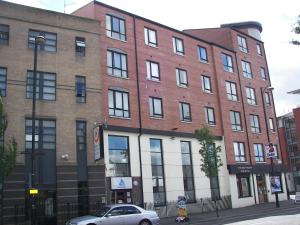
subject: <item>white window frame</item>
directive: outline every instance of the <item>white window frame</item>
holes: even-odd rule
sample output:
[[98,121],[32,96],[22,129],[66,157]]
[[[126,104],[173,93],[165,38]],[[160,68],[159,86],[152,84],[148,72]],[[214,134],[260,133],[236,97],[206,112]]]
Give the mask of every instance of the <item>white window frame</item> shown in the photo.
[[156,47],[158,46],[157,39],[157,34],[156,30],[145,27],[144,28],[144,32],[145,44],[152,47]]

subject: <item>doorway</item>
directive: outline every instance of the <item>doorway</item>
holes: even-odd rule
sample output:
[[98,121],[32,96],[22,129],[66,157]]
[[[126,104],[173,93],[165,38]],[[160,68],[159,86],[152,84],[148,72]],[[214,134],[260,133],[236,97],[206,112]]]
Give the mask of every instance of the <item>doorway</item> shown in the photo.
[[111,193],[111,203],[117,204],[126,203],[132,203],[132,201],[131,190],[129,189],[120,189],[116,190],[112,190]]
[[265,178],[264,174],[256,174],[257,187],[258,193],[259,203],[264,203],[268,202],[267,195],[267,191],[266,187]]

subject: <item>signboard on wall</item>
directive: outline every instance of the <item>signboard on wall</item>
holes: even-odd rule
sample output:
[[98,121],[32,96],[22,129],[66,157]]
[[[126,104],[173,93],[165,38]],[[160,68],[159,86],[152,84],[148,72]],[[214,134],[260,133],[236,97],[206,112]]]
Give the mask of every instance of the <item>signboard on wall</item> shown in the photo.
[[111,188],[112,190],[121,189],[132,189],[132,177],[111,177]]
[[282,187],[281,180],[280,176],[271,176],[270,178],[271,188],[271,192],[274,193],[278,192],[282,192]]
[[101,152],[101,142],[102,142],[101,138],[101,134],[100,130],[101,131],[99,126],[95,127],[94,126],[93,132],[93,136],[94,152],[94,158],[95,160],[99,160],[104,157],[101,154],[102,150]]

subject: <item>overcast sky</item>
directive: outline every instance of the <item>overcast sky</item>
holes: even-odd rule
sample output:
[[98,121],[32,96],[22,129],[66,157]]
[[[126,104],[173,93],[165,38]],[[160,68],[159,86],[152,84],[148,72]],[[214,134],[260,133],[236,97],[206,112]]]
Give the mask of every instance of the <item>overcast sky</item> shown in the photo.
[[[207,1],[201,0],[147,0],[102,0],[101,2],[111,5],[130,12],[166,25],[179,30],[194,28],[204,28],[219,27],[220,24],[245,21],[258,21],[263,25],[262,39],[265,43],[266,52],[272,85],[275,88],[273,93],[275,101],[277,117],[291,111],[295,107],[300,106],[300,95],[287,94],[288,91],[300,89],[300,46],[293,46],[289,42],[293,37],[298,38],[291,31],[297,15],[300,15],[300,0],[275,0],[271,1],[263,0],[253,0],[249,1],[237,0],[211,0]],[[11,2],[62,12],[64,12],[64,6],[66,3],[65,12],[69,13],[91,1],[88,0],[8,0]]]

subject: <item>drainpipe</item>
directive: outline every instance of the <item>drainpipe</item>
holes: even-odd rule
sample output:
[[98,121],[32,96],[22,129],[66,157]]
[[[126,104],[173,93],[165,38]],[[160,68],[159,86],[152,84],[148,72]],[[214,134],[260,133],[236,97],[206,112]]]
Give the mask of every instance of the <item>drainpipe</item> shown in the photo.
[[139,152],[139,159],[140,169],[141,181],[140,183],[142,195],[142,201],[141,205],[145,208],[144,201],[143,180],[143,178],[142,161],[141,152],[141,145],[142,127],[141,108],[140,92],[139,79],[138,60],[138,58],[137,53],[138,55],[137,48],[137,41],[136,22],[136,17],[134,14],[133,18],[134,24],[134,38],[135,56],[136,75],[137,94],[138,104],[139,126],[138,144]]

